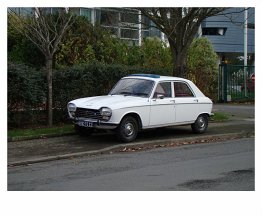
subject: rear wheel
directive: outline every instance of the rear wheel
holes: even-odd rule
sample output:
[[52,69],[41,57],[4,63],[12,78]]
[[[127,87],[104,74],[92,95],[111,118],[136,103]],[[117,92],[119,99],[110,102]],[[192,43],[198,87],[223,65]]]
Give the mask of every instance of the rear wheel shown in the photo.
[[194,133],[198,133],[199,134],[203,133],[207,130],[208,124],[208,119],[207,115],[202,114],[204,115],[199,115],[195,122],[192,125],[191,123],[191,127]]
[[117,136],[120,141],[125,142],[130,142],[136,139],[138,132],[138,123],[136,119],[134,117],[130,116],[127,116],[123,118],[120,124],[117,129]]

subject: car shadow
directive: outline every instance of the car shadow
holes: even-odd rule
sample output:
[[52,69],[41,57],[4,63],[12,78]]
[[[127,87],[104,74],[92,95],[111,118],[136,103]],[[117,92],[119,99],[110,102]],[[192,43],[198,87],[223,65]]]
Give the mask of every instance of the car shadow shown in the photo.
[[[137,138],[133,143],[145,141],[162,140],[172,138],[176,138],[188,136],[193,134],[190,126],[177,126],[173,127],[168,127],[160,128],[148,129],[140,131]],[[78,139],[82,141],[79,141],[80,144],[87,144],[89,145],[96,144],[96,148],[99,148],[99,146],[103,146],[107,145],[109,146],[123,144],[122,142],[118,141],[118,140],[115,133],[111,132],[97,132],[99,133],[95,133],[92,135],[87,137],[83,136],[79,136]],[[77,144],[77,142],[73,143],[71,144]]]

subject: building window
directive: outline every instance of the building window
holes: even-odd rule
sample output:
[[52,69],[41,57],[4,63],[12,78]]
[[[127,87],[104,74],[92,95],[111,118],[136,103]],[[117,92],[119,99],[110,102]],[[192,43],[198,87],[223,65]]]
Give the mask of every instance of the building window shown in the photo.
[[17,14],[18,15],[20,15],[20,8],[18,7],[9,7],[8,10],[8,12],[13,12]]
[[149,37],[149,30],[142,30],[142,38],[144,38]]
[[119,13],[114,11],[109,11],[101,10],[100,23],[101,25],[112,26],[118,26],[119,24]]
[[80,11],[80,15],[88,18],[89,21],[91,21],[91,10],[86,8],[81,8]]
[[20,7],[20,11],[19,15],[26,16],[31,16],[33,13],[33,9],[29,7],[22,7],[21,9]]
[[69,10],[70,9],[66,7],[63,7],[59,8],[51,8],[51,13],[54,14],[60,13],[63,12],[61,13],[66,12],[66,14]]
[[144,16],[142,16],[142,24],[144,29],[149,29],[149,28],[151,24],[151,22],[149,18]]
[[126,29],[121,29],[121,38],[127,38],[134,39],[138,39],[138,30]]
[[80,10],[82,9],[78,8],[70,8],[70,12],[74,14],[79,16],[80,14]]
[[127,23],[131,23],[138,24],[138,14],[133,12],[128,12],[128,11],[125,13],[121,13],[121,22]]
[[227,28],[217,28],[211,27],[213,28],[205,27],[207,28],[202,28],[202,35],[216,35],[221,36],[225,35]]
[[149,33],[151,38],[152,37],[156,37],[161,38],[161,31],[158,29],[154,27],[151,27]]

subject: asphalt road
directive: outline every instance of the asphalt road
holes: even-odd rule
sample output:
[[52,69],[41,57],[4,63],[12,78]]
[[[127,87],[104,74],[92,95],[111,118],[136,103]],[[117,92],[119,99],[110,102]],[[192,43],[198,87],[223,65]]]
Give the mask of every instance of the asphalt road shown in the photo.
[[191,145],[189,146],[163,148],[145,151],[133,152],[122,152],[112,154],[55,161],[35,164],[27,166],[13,167],[8,168],[8,190],[114,190],[165,190],[169,191],[176,190],[248,190],[252,191],[255,189],[254,180],[255,169],[254,164],[254,138],[247,138],[245,139],[233,140],[208,144]]

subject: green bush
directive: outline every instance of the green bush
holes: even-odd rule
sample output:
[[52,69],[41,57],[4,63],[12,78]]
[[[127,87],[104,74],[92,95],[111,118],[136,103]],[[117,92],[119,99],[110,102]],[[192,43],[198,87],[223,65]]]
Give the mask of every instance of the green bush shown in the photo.
[[86,17],[78,16],[73,24],[66,33],[63,38],[60,44],[55,57],[55,62],[59,67],[76,65],[79,64],[88,64],[94,62],[100,62],[106,64],[127,64],[128,47],[126,43],[120,39],[116,38],[109,32],[98,25],[93,26]]
[[143,42],[141,48],[141,52],[140,50],[142,57],[141,62],[143,67],[148,68],[168,68],[171,70],[173,67],[171,52],[169,47],[167,47],[165,43],[158,38],[145,38]]
[[217,88],[218,66],[218,58],[212,46],[212,43],[206,38],[196,38],[190,46],[187,58],[187,67],[188,69],[187,74],[187,78],[193,81],[201,90],[205,95],[213,99],[213,100],[217,99]]
[[82,16],[77,16],[79,17],[75,17],[75,21],[74,22],[66,32],[61,41],[58,47],[58,49],[55,55],[55,64],[58,66],[70,66],[83,63],[87,63],[92,62],[95,58],[95,54],[93,48],[90,43],[93,33],[93,27],[86,17]]
[[8,108],[12,110],[24,109],[28,109],[34,107],[35,107],[45,100],[45,96],[46,90],[45,83],[44,79],[45,79],[43,72],[38,71],[23,64],[18,64],[8,63]]
[[[38,71],[23,64],[18,64],[8,63],[8,123],[15,126],[19,126],[25,122],[32,123],[36,121],[37,115],[33,110],[42,108],[45,103],[46,97],[46,89],[45,78],[43,72]],[[28,112],[27,116],[24,115],[23,112]]]

